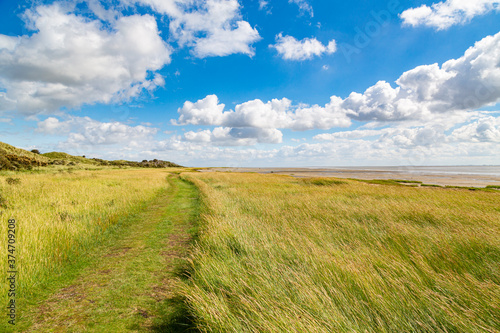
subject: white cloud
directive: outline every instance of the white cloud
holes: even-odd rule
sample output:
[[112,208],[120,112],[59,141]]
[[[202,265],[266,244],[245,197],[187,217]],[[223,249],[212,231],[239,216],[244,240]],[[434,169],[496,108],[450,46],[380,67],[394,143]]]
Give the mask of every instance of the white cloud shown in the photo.
[[[156,158],[173,161],[182,165],[201,166],[281,166],[286,165],[311,166],[313,161],[316,166],[349,165],[417,165],[442,164],[477,164],[479,160],[484,164],[499,164],[500,146],[498,142],[499,121],[494,112],[473,112],[471,116],[454,118],[450,123],[443,124],[439,121],[416,125],[405,122],[398,122],[395,127],[377,128],[361,128],[339,133],[326,133],[316,136],[317,143],[305,143],[294,146],[287,145],[267,150],[248,147],[242,150],[239,146],[249,146],[258,143],[258,136],[253,133],[230,133],[243,129],[221,128],[196,132],[187,132],[184,136],[174,135],[162,141],[156,141],[145,138],[123,148],[111,149],[107,146],[87,146],[79,149],[79,154],[104,155],[97,149],[106,149],[104,156],[137,160]],[[73,145],[73,150],[83,145]],[[62,143],[62,147],[68,148],[67,143]],[[474,134],[463,134],[469,132]]]
[[265,0],[259,0],[259,10],[268,10],[269,2]]
[[118,144],[123,146],[130,145],[136,145],[142,142],[150,142],[159,129],[140,125],[136,126],[131,126],[118,122],[100,122],[87,117],[71,117],[67,120],[61,121],[54,117],[51,117],[39,122],[35,131],[40,133],[52,135],[67,135],[68,137],[66,142],[61,143],[61,147],[72,148],[80,146],[89,146],[112,145]]
[[265,103],[258,99],[250,101],[237,105],[234,111],[224,111],[224,104],[219,104],[218,99],[215,95],[210,95],[205,98],[194,103],[188,101],[178,111],[180,115],[178,121],[171,121],[175,125],[200,125],[223,126],[237,128],[244,128],[246,127],[268,129],[285,128],[300,131],[314,129],[329,129],[335,127],[346,127],[351,124],[350,120],[338,106],[342,99],[336,98],[332,98],[330,102],[323,107],[317,105],[311,106],[306,106],[292,107],[291,101],[285,98],[280,100],[276,99]]
[[478,120],[470,124],[466,125],[454,130],[451,135],[451,139],[455,141],[476,142],[485,142],[500,143],[500,117],[493,117],[489,116]]
[[208,144],[209,143],[215,146],[250,146],[259,143],[272,143],[274,144],[281,143],[283,135],[279,130],[275,129],[247,128],[216,127],[212,131],[206,130],[195,132],[191,131],[184,134],[184,140],[189,142],[202,143]]
[[437,64],[418,67],[402,74],[396,82],[398,86],[394,88],[387,82],[381,81],[366,90],[364,94],[353,93],[343,101],[342,106],[351,118],[362,121],[392,121],[414,119],[422,120],[433,117],[437,114],[472,110],[497,103],[500,99],[500,33],[493,36],[489,36],[478,42],[466,51],[464,55],[460,58],[447,61],[440,68]]
[[240,6],[237,0],[121,0],[127,4],[137,3],[148,6],[159,13],[167,15],[170,21],[169,25],[171,36],[179,45],[192,47],[192,54],[200,58],[214,56],[225,56],[231,54],[240,53],[254,56],[254,50],[250,45],[261,39],[257,30],[251,27],[247,21],[241,20]]
[[426,26],[435,28],[438,30],[444,30],[454,25],[466,23],[476,16],[483,15],[494,10],[499,10],[500,1],[496,0],[445,0],[447,1],[435,3],[430,7],[426,5],[409,9],[399,15],[403,20],[403,24],[411,26]]
[[225,105],[220,103],[216,95],[209,95],[204,98],[194,103],[187,101],[184,104],[182,108],[178,109],[180,115],[178,121],[171,121],[175,125],[222,125],[224,116],[223,112]]
[[379,146],[386,146],[390,145],[410,149],[419,146],[436,146],[445,142],[444,127],[437,125],[431,127],[387,128],[376,130],[365,129],[333,133],[328,133],[316,135],[314,139],[322,141],[331,141],[335,142],[349,140],[357,141],[356,140],[371,138],[373,143]]
[[306,38],[300,41],[292,36],[283,36],[282,33],[276,36],[276,45],[270,45],[270,47],[275,48],[282,58],[286,60],[306,60],[311,59],[316,56],[320,56],[324,54],[332,54],[336,52],[337,48],[335,40],[331,40],[326,46],[315,38]]
[[53,117],[49,117],[43,121],[38,122],[37,127],[35,130],[37,132],[50,135],[62,134],[67,133],[71,130],[71,126],[74,121],[61,121],[57,118]]
[[453,118],[461,119],[463,113],[500,102],[500,34],[486,37],[467,50],[461,58],[447,61],[441,67],[436,64],[417,67],[402,74],[395,88],[385,81],[381,81],[370,87],[363,94],[354,92],[344,99],[332,95],[330,102],[324,106],[292,106],[291,101],[285,98],[265,103],[258,99],[237,105],[234,111],[224,111],[224,104],[219,104],[217,97],[213,94],[195,103],[187,102],[178,111],[180,115],[178,121],[173,123],[179,125],[189,124],[234,127],[275,128],[283,128],[295,130],[328,129],[336,127],[348,127],[351,123],[351,119],[366,122],[388,122],[403,121],[424,123],[439,119],[444,122]]
[[54,112],[62,107],[73,108],[86,104],[125,101],[140,94],[144,90],[150,91],[164,84],[163,78],[155,72],[170,62],[170,49],[160,37],[155,19],[148,15],[136,15],[120,18],[113,22],[113,31],[108,30],[98,21],[92,21],[68,12],[56,3],[49,6],[38,6],[35,11],[25,13],[36,31],[32,36],[13,37],[0,35],[0,87],[7,92],[0,94],[0,110],[16,110],[25,115]]
[[310,15],[310,17],[313,17],[314,15],[312,6],[311,6],[307,0],[290,0],[287,2],[292,3],[293,3],[299,6],[299,9],[302,15],[306,13]]

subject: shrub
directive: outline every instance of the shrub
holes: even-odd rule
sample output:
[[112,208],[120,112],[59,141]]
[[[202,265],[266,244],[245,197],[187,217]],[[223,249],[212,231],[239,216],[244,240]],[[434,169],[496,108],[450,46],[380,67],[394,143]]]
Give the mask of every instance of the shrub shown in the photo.
[[16,185],[21,183],[21,180],[19,178],[15,178],[9,177],[10,178],[6,178],[6,182],[10,185]]
[[341,180],[329,178],[304,178],[306,179],[301,179],[302,182],[309,185],[324,186],[338,185],[347,184],[347,182]]

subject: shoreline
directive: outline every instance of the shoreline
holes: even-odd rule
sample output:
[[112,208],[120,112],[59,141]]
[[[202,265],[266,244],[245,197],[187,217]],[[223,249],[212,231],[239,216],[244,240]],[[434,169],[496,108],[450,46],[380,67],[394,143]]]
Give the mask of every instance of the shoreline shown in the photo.
[[500,166],[437,166],[435,167],[344,167],[280,168],[257,168],[235,167],[218,167],[206,168],[202,171],[206,171],[254,172],[264,174],[274,174],[287,175],[300,178],[307,177],[321,177],[352,178],[368,180],[375,179],[399,179],[420,181],[426,184],[445,186],[485,187],[489,185],[500,185]]

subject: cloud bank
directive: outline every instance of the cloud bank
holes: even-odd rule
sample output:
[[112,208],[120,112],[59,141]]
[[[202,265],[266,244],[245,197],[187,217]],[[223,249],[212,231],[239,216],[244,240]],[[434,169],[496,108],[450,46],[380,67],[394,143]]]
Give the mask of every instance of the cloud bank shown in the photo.
[[68,137],[66,141],[60,144],[61,147],[68,148],[79,148],[89,146],[108,146],[112,145],[129,146],[140,146],[147,142],[151,142],[159,129],[141,125],[135,126],[131,126],[118,122],[102,122],[86,117],[70,117],[66,120],[62,121],[54,117],[49,117],[43,121],[38,122],[35,132],[51,135],[67,135]]
[[351,123],[350,119],[345,115],[339,107],[339,98],[332,98],[331,102],[323,107],[317,105],[311,106],[303,106],[292,108],[291,101],[285,98],[281,99],[274,99],[266,103],[258,99],[250,101],[237,105],[234,111],[224,111],[225,104],[220,104],[216,95],[210,95],[194,103],[187,101],[178,111],[180,115],[177,121],[171,121],[175,125],[197,125],[220,126],[243,128],[245,127],[254,128],[283,128],[301,131],[315,129],[329,129],[335,127],[348,127]]
[[441,67],[437,64],[419,66],[402,74],[396,82],[397,86],[393,88],[388,82],[380,81],[362,93],[353,92],[345,99],[333,95],[325,106],[292,106],[291,101],[285,98],[273,100],[265,103],[257,99],[237,105],[234,110],[224,111],[225,105],[220,104],[216,95],[210,95],[194,103],[188,101],[178,111],[180,118],[172,123],[178,125],[200,125],[234,127],[271,128],[283,128],[295,130],[328,129],[336,127],[348,127],[352,120],[366,122],[425,121],[437,118],[441,115],[474,110],[500,102],[500,33],[493,36],[488,36],[468,49],[462,57],[445,62]]

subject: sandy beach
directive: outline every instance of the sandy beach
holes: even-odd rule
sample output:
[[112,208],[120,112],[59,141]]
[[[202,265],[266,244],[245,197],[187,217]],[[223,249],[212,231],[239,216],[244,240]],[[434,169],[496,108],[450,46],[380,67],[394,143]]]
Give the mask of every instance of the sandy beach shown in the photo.
[[398,167],[331,167],[325,168],[321,167],[299,168],[207,168],[202,171],[254,172],[265,174],[270,173],[294,176],[295,177],[328,177],[345,178],[368,179],[399,179],[420,181],[426,184],[432,184],[444,186],[462,186],[485,187],[489,185],[500,185],[500,166],[421,166],[417,167],[411,166],[402,166]]

